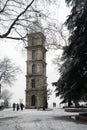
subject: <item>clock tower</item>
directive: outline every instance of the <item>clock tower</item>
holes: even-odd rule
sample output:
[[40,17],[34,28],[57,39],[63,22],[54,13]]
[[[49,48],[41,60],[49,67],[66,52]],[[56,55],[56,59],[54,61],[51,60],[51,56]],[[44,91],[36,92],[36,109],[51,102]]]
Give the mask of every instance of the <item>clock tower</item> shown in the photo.
[[26,64],[27,68],[26,81],[26,108],[42,108],[47,107],[47,85],[46,68],[46,52],[47,50],[45,48],[45,37],[42,32],[38,32],[36,33],[32,33],[28,35],[28,43],[26,48],[27,50],[27,59]]

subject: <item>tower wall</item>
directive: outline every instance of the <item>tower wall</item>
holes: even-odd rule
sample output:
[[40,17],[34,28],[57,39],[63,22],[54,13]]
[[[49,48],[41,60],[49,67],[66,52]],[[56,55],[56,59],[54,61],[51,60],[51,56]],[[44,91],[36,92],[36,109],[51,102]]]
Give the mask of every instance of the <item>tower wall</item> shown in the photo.
[[47,85],[46,68],[46,55],[45,42],[45,38],[43,34],[41,33],[33,33],[28,35],[28,46],[26,47],[27,51],[27,59],[26,64],[27,68],[26,81],[26,108],[41,108],[45,106],[46,106],[47,102]]

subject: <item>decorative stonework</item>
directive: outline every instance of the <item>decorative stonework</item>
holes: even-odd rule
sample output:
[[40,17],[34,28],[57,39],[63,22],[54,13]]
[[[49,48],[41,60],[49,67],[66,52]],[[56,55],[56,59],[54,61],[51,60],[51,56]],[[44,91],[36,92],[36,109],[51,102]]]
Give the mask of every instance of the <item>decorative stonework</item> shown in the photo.
[[27,67],[26,84],[26,108],[39,108],[46,107],[47,101],[47,85],[46,68],[46,54],[45,43],[45,39],[44,35],[40,32],[36,33],[33,33],[28,35],[28,46],[26,47],[27,51],[27,63],[26,61]]

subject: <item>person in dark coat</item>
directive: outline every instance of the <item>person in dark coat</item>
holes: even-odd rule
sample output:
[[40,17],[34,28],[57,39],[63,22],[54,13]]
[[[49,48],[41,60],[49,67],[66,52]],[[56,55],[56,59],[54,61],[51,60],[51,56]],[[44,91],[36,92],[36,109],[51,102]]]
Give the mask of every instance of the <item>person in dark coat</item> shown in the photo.
[[16,104],[14,102],[13,105],[13,111],[15,111]]
[[17,112],[19,109],[19,104],[17,102]]
[[24,107],[23,103],[20,103],[20,107],[22,111]]

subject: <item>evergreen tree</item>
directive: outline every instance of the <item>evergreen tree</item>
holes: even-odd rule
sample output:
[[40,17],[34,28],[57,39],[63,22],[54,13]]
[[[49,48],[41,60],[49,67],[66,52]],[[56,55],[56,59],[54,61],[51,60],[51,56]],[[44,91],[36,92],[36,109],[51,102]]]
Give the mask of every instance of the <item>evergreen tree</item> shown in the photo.
[[53,84],[57,86],[56,90],[58,91],[58,95],[61,95],[62,100],[63,98],[63,102],[65,101],[69,103],[69,102],[73,101],[76,103],[80,101],[81,100],[86,100],[87,98],[87,0],[66,0],[67,4],[72,7],[71,12],[71,13],[68,17],[65,24],[66,24],[69,31],[70,31],[69,44],[65,49],[63,55],[64,63],[63,63],[60,71],[61,75],[60,79],[58,80],[57,84]]

